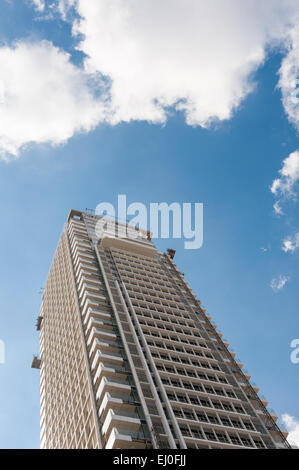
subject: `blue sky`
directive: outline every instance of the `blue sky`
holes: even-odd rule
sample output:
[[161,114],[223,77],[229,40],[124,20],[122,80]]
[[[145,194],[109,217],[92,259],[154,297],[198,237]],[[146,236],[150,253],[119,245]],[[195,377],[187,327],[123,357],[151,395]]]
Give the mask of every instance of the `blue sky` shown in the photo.
[[[108,42],[100,58],[95,54],[103,43],[95,34],[98,23],[92,24],[86,2],[36,2],[11,0],[1,3],[0,26],[0,80],[3,84],[3,98],[0,102],[0,193],[2,204],[2,229],[0,233],[0,337],[6,344],[6,363],[0,365],[0,448],[39,448],[39,373],[30,368],[32,356],[40,347],[35,325],[41,299],[39,288],[44,285],[52,258],[69,209],[95,208],[102,200],[116,204],[118,194],[126,194],[128,202],[204,202],[204,244],[200,250],[184,250],[183,240],[157,240],[158,249],[164,250],[170,246],[176,249],[176,263],[260,389],[281,419],[286,413],[293,440],[299,436],[299,407],[298,402],[299,366],[290,361],[290,342],[298,336],[299,282],[298,253],[295,234],[299,232],[298,204],[296,200],[298,173],[297,163],[299,110],[294,98],[294,74],[299,76],[299,46],[297,24],[290,24],[289,10],[294,14],[292,1],[285,1],[286,18],[279,27],[269,12],[265,12],[265,23],[257,25],[250,17],[250,7],[258,8],[254,1],[249,1],[245,20],[243,10],[239,19],[251,27],[233,30],[240,44],[240,50],[230,52],[237,39],[234,35],[219,54],[205,43],[198,43],[192,59],[171,59],[170,46],[164,36],[172,38],[172,30],[157,30],[152,42],[138,28],[147,9],[131,16],[135,33],[130,42],[144,51],[145,60],[140,70],[129,47],[124,47],[122,55],[128,54],[128,64],[136,73],[125,75],[119,50],[121,39],[113,28],[113,21],[107,21],[107,34],[113,30],[116,43]],[[185,11],[186,19],[180,25],[185,50],[195,47],[188,32],[189,12]],[[213,1],[215,10],[205,12],[212,37],[217,0]],[[172,21],[175,25],[180,15],[180,0],[176,0]],[[73,20],[80,15],[79,36],[72,35]],[[247,50],[251,34],[259,40],[254,51]],[[99,0],[95,14],[110,14]],[[281,277],[287,281],[279,288],[270,282]],[[264,33],[270,17],[274,33]],[[219,75],[212,81],[215,63],[219,63]],[[242,63],[235,63],[238,57],[244,58],[244,50],[250,58]],[[231,15],[224,16],[229,31]],[[272,206],[278,201],[283,214]],[[282,250],[284,240],[289,240],[288,249]],[[137,11],[137,4],[130,0],[129,5]],[[162,49],[156,50],[157,35]],[[272,185],[279,179],[277,192]],[[119,7],[118,1],[112,0],[113,7]],[[127,30],[121,23],[117,31]],[[65,9],[73,3],[77,9]],[[234,1],[227,0],[227,9]],[[63,95],[69,99],[60,103]],[[291,63],[293,75],[288,74]]]

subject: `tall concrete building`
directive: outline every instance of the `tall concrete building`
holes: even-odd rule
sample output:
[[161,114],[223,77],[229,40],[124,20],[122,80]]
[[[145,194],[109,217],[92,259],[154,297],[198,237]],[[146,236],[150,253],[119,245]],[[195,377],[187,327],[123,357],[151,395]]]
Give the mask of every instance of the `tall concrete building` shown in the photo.
[[100,234],[97,229],[101,218],[88,213],[71,210],[57,248],[45,287],[37,328],[40,332],[40,358],[35,357],[32,366],[40,369],[41,415],[41,448],[165,449],[206,448],[287,448],[286,435],[276,425],[277,417],[266,410],[267,402],[257,396],[258,388],[250,384],[248,374],[242,372],[242,365],[235,357],[190,288],[173,261],[174,251],[169,249],[167,254],[159,253],[152,242],[150,233],[117,223],[118,237],[108,224]]

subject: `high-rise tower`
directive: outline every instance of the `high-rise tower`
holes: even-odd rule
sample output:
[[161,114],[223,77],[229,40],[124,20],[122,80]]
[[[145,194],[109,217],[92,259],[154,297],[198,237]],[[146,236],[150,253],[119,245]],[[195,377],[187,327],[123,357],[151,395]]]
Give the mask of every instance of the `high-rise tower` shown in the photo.
[[117,222],[118,236],[106,225],[99,238],[96,227],[101,218],[91,214],[72,210],[61,236],[46,283],[37,328],[40,332],[40,359],[34,358],[33,366],[41,369],[41,448],[173,448],[287,448],[286,436],[276,425],[276,417],[266,410],[267,403],[257,395],[258,389],[249,383],[250,377],[242,372],[242,364],[237,362],[204,310],[172,260],[175,252],[169,249],[167,254],[159,253],[152,242],[149,232],[137,230]]

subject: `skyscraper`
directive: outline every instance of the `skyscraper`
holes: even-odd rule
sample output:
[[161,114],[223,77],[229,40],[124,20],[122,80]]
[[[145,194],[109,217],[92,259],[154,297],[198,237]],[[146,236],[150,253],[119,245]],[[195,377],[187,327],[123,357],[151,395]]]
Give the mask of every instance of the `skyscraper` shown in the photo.
[[276,425],[277,417],[267,411],[267,403],[257,395],[258,389],[250,383],[248,374],[242,372],[242,364],[236,361],[234,356],[186,282],[174,263],[174,250],[168,250],[167,254],[159,253],[152,242],[150,233],[116,222],[117,234],[107,223],[99,236],[97,228],[100,217],[89,213],[71,210],[58,245],[45,287],[37,327],[40,332],[40,359],[34,358],[33,367],[40,368],[41,416],[41,448],[104,448],[109,449],[180,448],[287,448],[286,435]]

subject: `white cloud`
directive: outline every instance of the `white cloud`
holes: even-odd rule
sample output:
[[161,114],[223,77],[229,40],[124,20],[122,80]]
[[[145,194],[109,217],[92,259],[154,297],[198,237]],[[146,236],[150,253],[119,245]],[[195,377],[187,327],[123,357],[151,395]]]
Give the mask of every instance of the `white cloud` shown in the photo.
[[298,27],[291,30],[289,34],[290,38],[288,48],[288,53],[282,62],[280,70],[280,78],[278,86],[281,88],[283,104],[287,115],[290,122],[299,130],[299,100],[298,96],[299,90],[299,29]]
[[295,195],[293,190],[296,183],[299,179],[299,151],[295,151],[288,156],[283,162],[282,168],[279,172],[281,177],[274,180],[271,187],[271,192],[275,195],[281,194],[286,197],[294,197]]
[[[294,198],[292,199],[296,199],[295,186],[299,179],[299,151],[297,150],[290,154],[287,158],[283,160],[281,170],[279,170],[280,177],[277,178],[273,181],[270,189],[274,196],[280,197],[284,200]],[[273,205],[275,214],[279,215],[283,215],[284,213],[281,206],[283,200],[279,199]]]
[[77,1],[78,0],[58,0],[56,4],[57,11],[59,12],[64,20],[66,20],[67,16],[68,13],[71,8],[76,5]]
[[299,233],[296,233],[293,237],[290,236],[283,240],[283,244],[282,249],[284,252],[291,252],[293,253],[298,247],[299,249]]
[[121,121],[140,120],[162,123],[166,121],[168,107],[173,106],[185,113],[187,124],[207,126],[213,121],[229,119],[245,97],[253,90],[254,84],[251,75],[264,62],[266,46],[284,43],[289,37],[289,32],[299,10],[298,0],[272,0],[268,3],[257,0],[211,0],[207,1],[191,0],[120,0],[76,0],[60,0],[59,4],[64,13],[67,6],[76,5],[81,20],[74,22],[73,31],[84,36],[78,47],[87,55],[85,66],[88,71],[100,71],[111,79],[111,104],[110,123],[116,123]]
[[[62,17],[73,22],[73,35],[78,34],[78,49],[85,53],[84,72],[71,64],[68,55],[45,42],[39,45],[20,43],[15,47],[0,47],[0,117],[2,124],[0,130],[0,149],[7,159],[7,154],[17,155],[23,145],[32,142],[49,142],[53,144],[65,141],[77,131],[92,129],[98,122],[105,121],[114,124],[124,121],[141,120],[162,124],[167,120],[170,107],[183,111],[187,124],[206,127],[215,122],[230,119],[243,100],[255,88],[253,74],[263,64],[269,47],[286,46],[286,56],[281,67],[279,84],[283,95],[283,102],[290,119],[291,113],[289,95],[294,98],[293,80],[297,73],[296,57],[298,45],[299,17],[299,0],[274,0],[262,2],[258,0],[169,0],[73,0],[31,0],[39,13],[53,13],[55,7]],[[94,99],[88,77],[95,73],[106,76],[110,93],[102,99]],[[68,14],[72,7],[76,9],[80,18]],[[273,188],[279,191],[279,182]],[[282,210],[277,202],[276,211]]]
[[102,102],[94,98],[90,91],[86,74],[72,64],[69,59],[69,55],[61,51],[48,42],[44,41],[39,43],[19,43],[12,47],[0,47],[0,153],[3,159],[9,160],[13,156],[18,156],[20,149],[29,142],[59,144],[65,142],[76,132],[90,130],[103,120],[103,107]]
[[286,428],[288,432],[289,430],[288,441],[291,445],[295,447],[299,447],[299,421],[294,417],[287,414],[283,414],[282,416],[282,420]]
[[32,0],[32,2],[35,7],[37,11],[42,12],[45,10],[45,0]]
[[271,246],[269,243],[267,246],[263,246],[260,248],[263,253],[265,253],[271,251]]
[[271,280],[270,286],[274,292],[278,292],[282,290],[287,282],[290,280],[290,277],[285,276],[283,275],[279,275],[278,277]]
[[276,201],[273,206],[275,214],[280,216],[281,215],[285,214],[284,213],[280,205],[280,201]]

